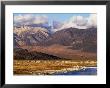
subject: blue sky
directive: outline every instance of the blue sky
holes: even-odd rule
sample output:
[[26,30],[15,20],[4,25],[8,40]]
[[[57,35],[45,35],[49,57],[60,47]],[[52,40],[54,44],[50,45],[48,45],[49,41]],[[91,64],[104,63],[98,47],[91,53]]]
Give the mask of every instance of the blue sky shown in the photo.
[[14,16],[24,15],[28,15],[39,16],[44,15],[48,17],[48,21],[50,24],[53,20],[60,21],[62,22],[67,20],[74,16],[78,16],[89,17],[90,15],[90,13],[14,13]]

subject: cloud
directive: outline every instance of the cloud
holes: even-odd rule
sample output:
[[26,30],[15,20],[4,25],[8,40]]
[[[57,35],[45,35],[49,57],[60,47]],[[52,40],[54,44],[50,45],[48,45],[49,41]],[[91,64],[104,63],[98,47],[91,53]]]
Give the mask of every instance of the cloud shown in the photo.
[[85,17],[81,16],[74,16],[69,20],[71,21],[78,26],[85,26],[87,22],[87,19]]
[[36,16],[34,21],[33,19],[33,23],[36,24],[48,23],[48,17],[44,15],[40,15],[42,16]]
[[23,25],[36,24],[41,24],[49,22],[48,21],[48,17],[44,15],[40,15],[28,14],[18,14],[20,15],[15,15],[14,18],[14,25]]
[[72,28],[85,29],[93,27],[95,27],[96,29],[97,25],[97,15],[96,14],[92,14],[88,17],[80,16],[81,15],[77,16],[74,16],[69,19],[70,20],[65,21],[63,26],[61,28],[57,29],[53,30],[55,31],[58,31],[64,29],[72,27]]
[[[80,16],[82,15],[74,16],[70,17],[70,19],[68,19],[63,22],[61,22],[62,24],[59,28],[57,27],[53,27],[55,28],[51,31],[58,31],[63,29],[73,27],[71,28],[85,29],[93,27],[95,27],[96,29],[97,25],[97,15],[95,14],[90,14],[90,15],[86,17],[87,16]],[[39,14],[41,15],[36,14],[38,15],[32,14],[18,14],[20,15],[15,15],[14,18],[14,25],[23,25],[38,24],[47,24],[48,22],[48,17],[45,15],[43,15]],[[58,21],[57,23],[59,24]],[[55,25],[58,26],[60,25]]]
[[97,27],[97,15],[95,14],[91,14],[88,19],[87,27]]

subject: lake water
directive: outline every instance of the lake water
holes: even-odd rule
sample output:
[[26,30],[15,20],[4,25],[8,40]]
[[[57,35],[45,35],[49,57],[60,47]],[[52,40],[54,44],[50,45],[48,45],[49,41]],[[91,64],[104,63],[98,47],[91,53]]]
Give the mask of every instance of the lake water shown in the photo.
[[91,66],[90,68],[86,68],[78,71],[72,71],[64,73],[58,73],[54,75],[97,75],[97,68],[95,67],[92,68]]

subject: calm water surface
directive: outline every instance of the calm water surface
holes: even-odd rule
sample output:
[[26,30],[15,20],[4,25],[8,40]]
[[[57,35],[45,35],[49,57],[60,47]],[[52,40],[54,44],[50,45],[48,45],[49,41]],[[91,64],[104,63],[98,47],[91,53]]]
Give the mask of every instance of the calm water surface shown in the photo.
[[97,75],[97,68],[95,67],[96,68],[92,67],[94,68],[91,67],[90,68],[86,68],[78,71],[72,71],[65,73],[58,73],[54,75]]

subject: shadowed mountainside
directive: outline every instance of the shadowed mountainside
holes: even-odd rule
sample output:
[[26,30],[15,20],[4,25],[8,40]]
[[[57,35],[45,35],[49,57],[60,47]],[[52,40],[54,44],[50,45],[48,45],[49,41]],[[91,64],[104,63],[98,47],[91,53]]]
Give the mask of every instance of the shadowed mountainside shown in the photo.
[[26,49],[19,48],[15,48],[14,51],[14,59],[21,60],[19,59],[23,60],[21,59],[26,60],[34,60],[32,59],[36,60],[34,59],[39,60],[52,60],[63,59],[65,58],[61,58],[53,55],[46,54],[41,52],[34,52],[36,51],[30,52]]

